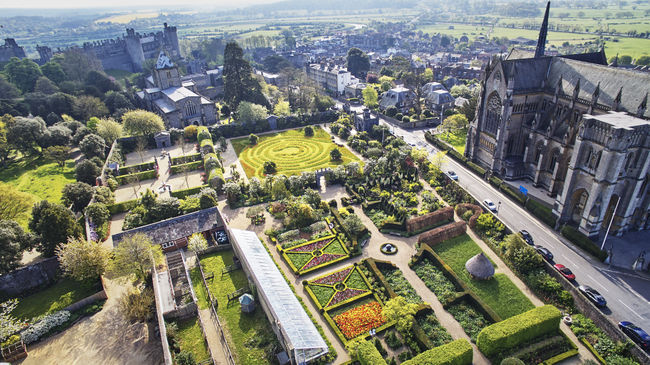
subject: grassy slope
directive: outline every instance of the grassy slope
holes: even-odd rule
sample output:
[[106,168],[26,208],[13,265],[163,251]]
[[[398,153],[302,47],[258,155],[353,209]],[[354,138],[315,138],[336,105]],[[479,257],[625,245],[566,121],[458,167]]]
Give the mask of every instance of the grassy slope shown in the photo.
[[[248,177],[258,176],[263,178],[263,162],[272,161],[277,164],[277,174],[292,175],[297,175],[304,171],[312,171],[322,168],[335,166],[360,160],[345,147],[339,147],[343,157],[341,163],[335,163],[330,160],[329,153],[335,146],[329,134],[320,128],[314,126],[314,137],[305,137],[301,129],[297,129],[276,133],[272,133],[260,136],[257,145],[250,147],[247,137],[231,140],[233,146]],[[265,152],[260,156],[255,155],[260,149]],[[286,140],[286,143],[280,142]]]
[[[262,309],[258,306],[254,314],[250,315],[242,313],[238,302],[234,302],[228,305],[227,295],[235,290],[248,285],[248,282],[243,271],[239,270],[221,276],[221,270],[226,266],[233,264],[233,251],[224,251],[205,256],[200,260],[205,274],[214,273],[214,279],[207,281],[211,291],[216,297],[219,304],[217,312],[222,323],[226,329],[228,339],[234,352],[237,364],[259,364],[268,362],[262,348],[246,347],[246,343],[263,333],[268,333],[272,331],[269,323]],[[199,279],[198,284],[193,280],[195,288],[201,283]]]
[[29,320],[40,315],[57,311],[62,309],[84,298],[96,293],[101,289],[97,287],[95,281],[87,282],[79,282],[69,279],[63,279],[56,284],[22,299],[19,299],[19,303],[12,314],[18,318]]
[[458,152],[461,154],[464,154],[465,146],[466,146],[467,130],[463,130],[458,133],[442,133],[438,135],[439,138],[448,143]]
[[211,358],[201,329],[198,321],[199,321],[198,317],[194,317],[188,319],[176,321],[178,328],[178,333],[177,337],[179,340],[181,351],[185,350],[193,353],[194,359],[198,362]]
[[531,302],[515,285],[505,274],[496,274],[491,280],[481,281],[472,279],[465,268],[466,261],[478,253],[482,252],[480,248],[469,236],[465,234],[444,242],[438,245],[434,246],[434,250],[471,289],[491,308],[500,316],[504,319],[508,318],[514,315],[522,313],[535,307]]

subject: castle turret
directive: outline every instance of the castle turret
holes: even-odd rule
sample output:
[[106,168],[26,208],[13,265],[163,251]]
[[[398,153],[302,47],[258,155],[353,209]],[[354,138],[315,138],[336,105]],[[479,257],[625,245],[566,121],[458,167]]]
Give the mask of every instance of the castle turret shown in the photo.
[[124,39],[126,43],[126,49],[129,56],[133,65],[133,71],[137,72],[142,70],[145,59],[143,49],[141,44],[139,35],[135,33],[134,28],[126,28],[127,33]]
[[181,87],[181,83],[180,76],[178,69],[170,59],[165,53],[164,51],[160,51],[159,56],[153,71],[153,75],[156,86],[162,89],[166,89],[172,87]]
[[180,52],[178,39],[177,34],[177,28],[174,26],[170,26],[166,23],[164,23],[164,42],[167,47],[171,53],[172,57],[176,58],[180,58]]
[[37,45],[37,47],[36,47],[40,57],[39,62],[40,66],[50,61],[53,55],[52,49],[50,47],[46,46],[41,46]]

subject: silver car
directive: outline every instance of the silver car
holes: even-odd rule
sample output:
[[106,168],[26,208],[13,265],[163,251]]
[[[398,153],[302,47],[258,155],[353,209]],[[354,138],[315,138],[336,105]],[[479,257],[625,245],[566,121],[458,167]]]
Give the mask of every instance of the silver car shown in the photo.
[[486,208],[490,210],[491,212],[496,213],[497,211],[497,206],[489,199],[485,199],[483,202]]

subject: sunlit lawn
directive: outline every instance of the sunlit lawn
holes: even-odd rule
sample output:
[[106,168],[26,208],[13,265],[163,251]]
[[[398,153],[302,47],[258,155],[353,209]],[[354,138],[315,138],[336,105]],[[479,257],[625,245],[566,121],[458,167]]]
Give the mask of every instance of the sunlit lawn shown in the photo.
[[193,353],[194,359],[198,362],[209,359],[210,356],[199,322],[198,316],[192,318],[176,321],[178,328],[178,332],[177,336],[181,351],[188,351]]
[[0,181],[1,181],[13,186],[23,192],[28,193],[34,196],[36,200],[47,200],[51,202],[59,203],[62,195],[62,188],[67,184],[75,181],[75,165],[73,160],[68,160],[63,168],[59,167],[57,163],[47,161],[41,156],[36,156],[32,157],[24,157],[6,167],[0,170]]
[[101,285],[96,281],[88,281],[80,282],[69,279],[64,279],[45,289],[24,298],[19,299],[19,303],[12,313],[16,317],[21,319],[28,320],[41,315],[61,310],[68,306],[101,290]]
[[467,130],[459,130],[461,131],[449,132],[445,132],[437,135],[440,139],[450,144],[455,150],[461,154],[465,154],[464,153],[466,142],[467,134]]

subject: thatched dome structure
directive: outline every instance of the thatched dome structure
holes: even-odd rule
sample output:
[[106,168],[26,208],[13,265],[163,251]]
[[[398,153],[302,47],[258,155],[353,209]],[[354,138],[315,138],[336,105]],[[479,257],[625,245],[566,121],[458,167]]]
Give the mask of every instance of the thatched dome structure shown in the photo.
[[489,279],[494,275],[495,271],[493,266],[489,259],[481,252],[468,260],[465,265],[467,270],[473,278],[478,279]]

